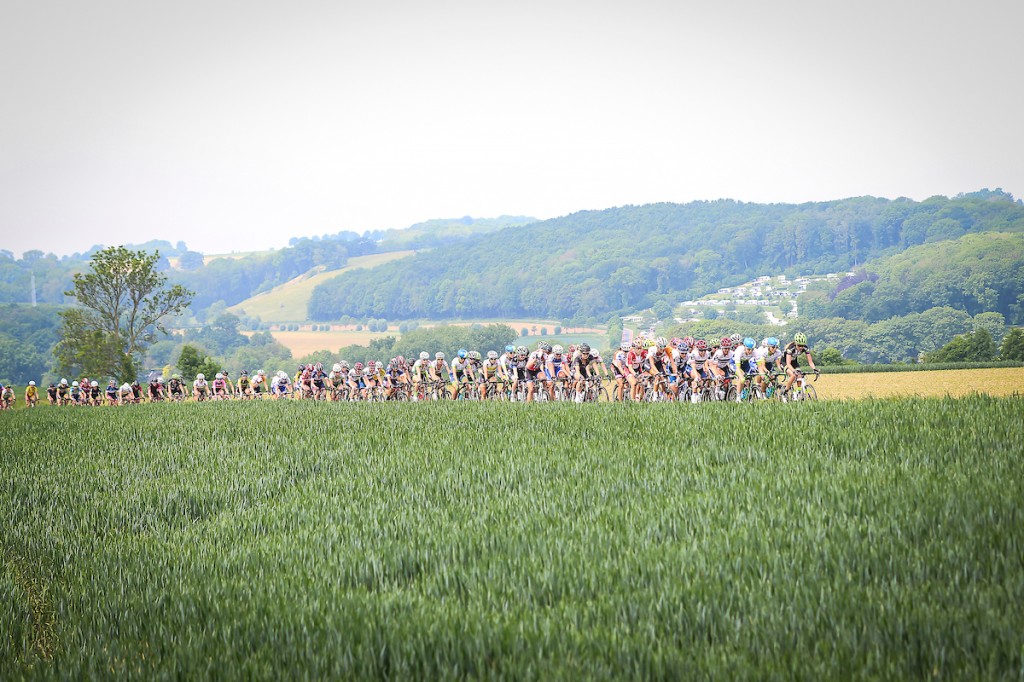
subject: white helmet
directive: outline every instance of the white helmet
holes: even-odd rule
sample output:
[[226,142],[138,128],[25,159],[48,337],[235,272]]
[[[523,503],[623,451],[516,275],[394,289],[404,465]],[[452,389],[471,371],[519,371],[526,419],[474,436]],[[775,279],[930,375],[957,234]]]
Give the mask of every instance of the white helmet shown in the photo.
[[131,391],[131,385],[126,382],[122,384],[121,389],[123,391]]
[[36,382],[34,381],[30,381],[29,384],[29,386],[35,386],[36,384]]
[[419,358],[422,360],[428,360],[429,358],[429,353],[425,351],[423,351],[419,354]]
[[197,376],[197,380],[205,380],[205,377],[203,373],[198,373]]
[[257,371],[257,375],[260,376],[265,376],[265,371],[262,369],[261,369]]
[[159,384],[163,384],[164,382],[164,380],[162,376],[158,376],[160,377],[157,377],[157,383]]
[[340,363],[334,363],[333,368],[332,366],[332,371],[336,372],[340,372],[342,368],[341,367]]
[[79,387],[79,383],[77,380],[72,382],[72,387]]
[[68,384],[67,380],[64,378],[63,377],[60,381],[60,385],[65,386],[69,385]]
[[91,381],[91,382],[90,386],[94,388],[98,387],[98,381],[95,380]]
[[492,351],[488,351],[487,356],[489,360],[494,360],[498,358],[498,354],[497,351],[491,350]]
[[445,355],[444,353],[439,351],[435,353],[435,359],[439,360],[443,360],[445,359]]
[[219,373],[218,371],[215,378],[219,380],[224,378],[224,377],[223,373]]
[[553,346],[553,353],[558,354],[562,354],[564,351],[563,346],[557,344]]

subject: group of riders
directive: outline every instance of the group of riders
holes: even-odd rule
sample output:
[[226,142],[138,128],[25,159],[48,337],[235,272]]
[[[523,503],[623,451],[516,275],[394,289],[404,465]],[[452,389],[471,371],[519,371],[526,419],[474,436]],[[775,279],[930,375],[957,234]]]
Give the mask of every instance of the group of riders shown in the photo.
[[[45,393],[50,405],[118,405],[160,401],[289,398],[324,400],[425,400],[436,399],[545,401],[568,400],[583,402],[729,399],[740,401],[774,396],[785,400],[796,381],[803,385],[799,359],[805,356],[809,369],[817,373],[805,334],[797,333],[785,347],[773,336],[759,342],[736,334],[719,339],[653,338],[642,335],[619,346],[607,363],[586,343],[564,347],[541,342],[531,351],[525,346],[506,345],[503,353],[459,350],[449,363],[444,352],[422,353],[412,362],[400,355],[387,362],[336,362],[328,372],[321,363],[301,364],[293,377],[282,371],[269,375],[261,369],[252,375],[245,371],[233,382],[226,371],[217,373],[211,381],[201,372],[190,382],[179,374],[153,377],[148,383],[109,381],[105,387],[87,378],[50,384]],[[35,406],[41,397],[33,381],[24,392],[27,406]],[[14,406],[13,388],[2,387],[3,407]]]

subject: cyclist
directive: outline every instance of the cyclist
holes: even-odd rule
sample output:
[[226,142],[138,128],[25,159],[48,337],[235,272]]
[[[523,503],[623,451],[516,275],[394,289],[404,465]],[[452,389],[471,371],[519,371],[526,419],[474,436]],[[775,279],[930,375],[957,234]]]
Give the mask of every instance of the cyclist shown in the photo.
[[458,399],[463,383],[467,384],[476,380],[468,359],[469,352],[465,349],[461,347],[457,352],[451,364],[451,369],[454,385],[452,396],[454,400]]
[[676,365],[667,340],[663,337],[657,337],[653,348],[648,351],[647,364],[648,373],[652,376],[654,388],[663,390],[669,399],[674,399],[673,384],[669,382],[669,378],[675,376],[677,372]]
[[287,398],[291,393],[292,384],[286,372],[280,369],[271,381],[271,391],[275,399]]
[[[721,381],[733,377],[735,373],[732,364],[732,339],[729,337],[723,337],[719,344],[719,348],[713,352],[710,359],[706,365],[709,368],[712,375],[719,380],[719,385],[721,385]],[[725,398],[724,394],[719,397]]]
[[163,376],[158,376],[151,379],[148,383],[148,397],[151,402],[160,402],[163,398]]
[[270,389],[265,371],[261,369],[259,369],[251,381],[251,390],[253,396],[261,396],[265,392],[269,393]]
[[35,407],[38,401],[39,395],[37,386],[35,381],[30,381],[25,390],[25,402],[27,407],[30,408]]
[[212,389],[213,389],[213,397],[219,400],[223,400],[229,398],[228,383],[225,378],[225,376],[222,372],[218,372],[215,376]]
[[519,400],[519,388],[521,384],[525,386],[527,378],[527,372],[525,366],[529,356],[529,349],[525,346],[521,345],[515,347],[514,355],[508,366],[508,370],[511,381],[512,400]]
[[607,377],[607,371],[596,352],[593,352],[588,343],[581,343],[573,357],[571,372],[575,380],[575,403],[582,403],[585,396],[585,380],[597,376]]
[[691,400],[695,403],[700,400],[699,393],[699,386],[700,382],[708,378],[709,369],[707,366],[711,356],[706,339],[697,339],[689,356],[689,360],[690,376],[692,380],[691,388],[692,392]]
[[762,341],[762,345],[755,350],[755,360],[758,371],[758,375],[757,380],[766,397],[770,397],[774,387],[766,384],[766,377],[773,372],[781,364],[782,354],[778,347],[779,343],[778,339],[774,337],[768,337]]
[[[552,381],[568,382],[570,378],[570,373],[573,356],[564,354],[564,350],[562,346],[557,344],[552,347],[552,353],[548,356],[545,371],[545,375],[547,379],[549,399],[554,400],[553,386]],[[563,383],[563,388],[567,387],[567,383]]]
[[640,379],[645,367],[647,356],[646,341],[642,336],[632,342],[631,350],[627,353],[625,365],[626,369],[626,379],[630,388],[630,400],[639,402],[642,398],[643,392],[643,385]]
[[108,384],[105,389],[106,404],[109,406],[118,405],[118,387],[115,380],[111,378],[108,380]]
[[132,385],[127,382],[123,382],[118,391],[118,404],[123,405],[134,403],[136,402],[134,391]]
[[629,343],[623,342],[614,353],[611,361],[612,373],[615,384],[613,391],[613,400],[621,402],[624,398],[624,391],[627,373],[626,362],[627,357],[630,347]]
[[526,402],[532,402],[536,387],[536,383],[542,375],[544,367],[546,363],[547,355],[545,348],[548,345],[541,341],[535,350],[528,354],[524,364],[525,382],[527,393],[526,398]]
[[208,397],[210,390],[209,384],[205,378],[204,373],[198,373],[193,383],[193,398],[198,401],[204,400]]
[[497,392],[497,381],[507,381],[507,376],[505,368],[499,361],[499,356],[497,352],[492,350],[487,352],[487,357],[481,364],[480,372],[482,379],[480,386],[480,394],[481,400],[485,399],[489,390],[493,392]]
[[13,409],[16,402],[16,397],[13,388],[9,385],[4,385],[0,384],[0,406],[4,409]]
[[793,341],[786,345],[782,352],[784,367],[788,377],[784,387],[784,395],[788,395],[792,385],[796,379],[799,368],[799,355],[805,355],[810,369],[817,372],[811,353],[807,345],[807,337],[803,332],[794,333]]
[[420,394],[420,384],[426,384],[430,379],[430,368],[429,353],[425,351],[421,351],[417,359],[413,364],[411,369],[413,390],[413,401],[419,400]]
[[436,351],[434,360],[428,367],[430,380],[436,384],[446,384],[455,381],[450,367],[446,360],[444,352]]
[[102,393],[97,380],[91,380],[89,388],[89,393],[90,403],[94,406],[100,406],[102,403]]
[[76,405],[80,405],[82,401],[82,393],[81,386],[79,381],[72,381],[70,392],[70,399],[72,404]]
[[247,370],[242,370],[235,388],[234,392],[240,399],[249,399],[252,395],[251,381]]
[[168,385],[168,395],[173,400],[182,400],[185,396],[185,386],[183,378],[180,374],[172,374],[171,378]]
[[69,404],[70,400],[69,396],[70,388],[66,379],[62,377],[57,387],[58,403],[63,406]]
[[745,386],[747,376],[755,373],[757,367],[755,357],[755,339],[748,337],[743,339],[741,344],[737,346],[733,352],[732,359],[732,364],[736,373],[737,381],[737,402],[744,400],[747,396],[748,389]]

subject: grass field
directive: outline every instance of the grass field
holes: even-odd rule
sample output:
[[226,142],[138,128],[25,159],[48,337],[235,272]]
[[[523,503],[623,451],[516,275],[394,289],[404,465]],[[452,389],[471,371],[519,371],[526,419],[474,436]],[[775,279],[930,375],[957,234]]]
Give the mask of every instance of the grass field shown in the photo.
[[314,288],[318,285],[343,273],[357,268],[371,268],[381,264],[411,255],[415,251],[398,251],[350,258],[345,268],[309,275],[303,275],[295,278],[266,292],[257,295],[228,308],[230,312],[260,317],[261,321],[273,323],[294,322],[303,322],[308,319],[307,304]]
[[108,410],[52,409],[0,414],[0,515],[0,679],[113,677],[383,679],[494,678],[537,679],[1019,679],[1024,669],[1024,460],[1020,455],[1024,399],[972,398],[757,405],[757,420],[735,405],[711,404],[685,413],[670,405],[373,404],[251,403],[157,405]]

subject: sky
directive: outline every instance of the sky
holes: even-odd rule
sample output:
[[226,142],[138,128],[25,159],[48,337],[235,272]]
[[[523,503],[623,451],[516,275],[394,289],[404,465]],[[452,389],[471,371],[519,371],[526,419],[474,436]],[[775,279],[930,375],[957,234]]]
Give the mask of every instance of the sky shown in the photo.
[[4,0],[0,5],[0,249],[68,254],[93,246],[166,239],[209,254],[283,247],[292,237],[403,227],[432,218],[528,215],[541,219],[622,205],[729,198],[762,203],[820,201],[867,195],[917,199],[998,187],[1024,198],[1024,42],[1020,36],[1024,5],[1018,0],[933,1],[563,0],[393,2],[223,0],[194,2]]

